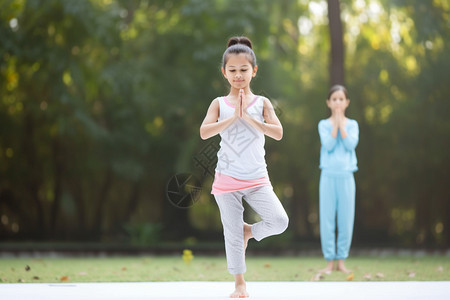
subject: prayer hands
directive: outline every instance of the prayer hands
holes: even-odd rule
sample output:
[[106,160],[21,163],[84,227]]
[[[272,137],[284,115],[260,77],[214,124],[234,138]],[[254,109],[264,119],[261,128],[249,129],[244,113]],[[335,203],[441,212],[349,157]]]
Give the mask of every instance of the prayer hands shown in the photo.
[[248,105],[246,99],[244,91],[244,89],[240,89],[239,92],[237,101],[235,105],[235,111],[234,115],[237,117],[241,118],[245,118],[246,114],[246,110]]
[[345,125],[346,118],[345,115],[345,109],[341,108],[342,107],[339,107],[335,108],[332,119],[333,119],[334,126],[335,126],[338,128],[343,128]]

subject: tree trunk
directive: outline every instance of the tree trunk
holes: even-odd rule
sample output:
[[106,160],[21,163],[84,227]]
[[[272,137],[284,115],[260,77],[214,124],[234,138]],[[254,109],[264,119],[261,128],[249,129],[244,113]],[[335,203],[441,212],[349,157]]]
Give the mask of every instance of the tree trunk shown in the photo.
[[56,228],[58,216],[60,209],[62,189],[62,176],[63,170],[61,155],[61,149],[60,142],[57,136],[53,142],[53,153],[54,185],[54,197],[51,209],[50,224],[50,229],[54,235],[58,231]]
[[125,213],[123,217],[123,220],[128,221],[130,220],[132,215],[136,209],[137,206],[139,201],[139,197],[141,189],[141,184],[139,181],[135,183],[134,182],[131,192],[127,207]]
[[93,229],[94,235],[95,238],[99,238],[101,237],[103,218],[104,207],[107,200],[108,194],[112,184],[112,171],[108,165],[107,168],[104,181],[101,187],[99,196],[97,200],[97,204],[95,213],[94,218],[94,225]]
[[304,181],[297,176],[293,176],[294,184],[292,207],[293,211],[292,216],[290,220],[295,231],[296,235],[300,236],[300,237],[309,239],[313,238],[313,231],[308,219],[310,211],[309,199],[308,194],[306,191],[306,185]]
[[340,0],[328,0],[328,11],[329,25],[331,45],[330,68],[330,86],[337,84],[341,84],[344,85],[344,54],[343,37],[343,33],[342,24],[340,16]]
[[88,232],[87,228],[89,227],[87,223],[85,202],[84,200],[87,196],[84,192],[82,183],[79,178],[70,180],[72,184],[70,188],[76,205],[78,225],[77,227],[78,229],[74,228],[77,238],[81,239],[85,238]]
[[[440,198],[443,203],[443,208],[444,208],[442,212],[443,220],[443,225],[444,245],[446,247],[450,246],[450,200],[449,202],[450,197],[450,193],[447,188],[447,190],[442,193],[442,197]],[[446,180],[443,180],[441,186],[445,186],[446,183],[444,181]],[[448,178],[447,176],[445,177],[441,177],[444,178]],[[441,172],[444,173],[446,172]]]
[[29,171],[27,175],[28,177],[28,186],[31,198],[34,203],[37,212],[36,216],[37,216],[36,222],[37,222],[35,230],[36,237],[40,237],[45,236],[46,232],[45,223],[44,209],[41,202],[39,198],[39,176],[43,174],[38,174],[39,170],[37,165],[36,152],[36,147],[33,142],[34,136],[34,127],[35,125],[30,114],[27,113],[25,117],[25,125],[24,144],[25,154],[28,165]]

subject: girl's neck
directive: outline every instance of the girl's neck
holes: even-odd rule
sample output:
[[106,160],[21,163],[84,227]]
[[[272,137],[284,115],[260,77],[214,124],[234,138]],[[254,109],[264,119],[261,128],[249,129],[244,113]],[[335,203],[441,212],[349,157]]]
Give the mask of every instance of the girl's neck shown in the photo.
[[[332,112],[330,118],[332,118],[336,117],[337,114],[336,114]],[[345,116],[345,111],[344,113],[344,118],[347,118],[346,114]]]
[[[231,97],[238,97],[239,93],[239,91],[240,89],[231,88],[228,96]],[[249,87],[245,88],[244,89],[244,93],[247,97],[249,95],[253,95],[253,94]]]

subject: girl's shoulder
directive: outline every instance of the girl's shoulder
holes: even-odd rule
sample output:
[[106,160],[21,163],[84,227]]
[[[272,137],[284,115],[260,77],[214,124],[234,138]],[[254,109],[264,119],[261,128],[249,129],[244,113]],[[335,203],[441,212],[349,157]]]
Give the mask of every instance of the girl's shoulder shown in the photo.
[[209,106],[209,109],[217,110],[218,111],[220,110],[221,102],[221,97],[218,97],[214,98],[211,102]]
[[331,122],[330,122],[329,118],[325,118],[327,119],[323,119],[319,121],[318,125],[319,127],[324,126],[331,126]]
[[354,126],[358,127],[358,123],[357,121],[353,119],[347,118],[347,124],[350,126]]
[[270,101],[268,98],[262,95],[260,95],[254,94],[254,97],[260,99],[265,100],[269,100]]
[[254,106],[263,109],[264,107],[271,106],[271,103],[269,99],[263,96],[259,95],[253,94],[252,98],[248,107],[252,107]]
[[227,96],[217,96],[217,97],[212,100],[214,101],[218,101],[216,102],[221,101],[222,101],[227,98],[225,97]]
[[258,95],[254,94],[253,97],[253,101],[251,102],[256,102],[263,103],[263,104],[267,102],[265,101],[267,101],[271,102],[270,101],[267,97],[260,95]]
[[211,103],[216,103],[218,105],[226,104],[227,102],[227,96],[219,96],[215,98],[214,98]]

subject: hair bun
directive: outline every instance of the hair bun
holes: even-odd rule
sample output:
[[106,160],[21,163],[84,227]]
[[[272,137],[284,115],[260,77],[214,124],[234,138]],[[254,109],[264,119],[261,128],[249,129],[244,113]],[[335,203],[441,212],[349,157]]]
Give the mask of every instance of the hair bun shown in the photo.
[[243,36],[239,37],[233,37],[229,39],[227,44],[227,48],[234,45],[239,44],[245,45],[251,49],[252,49],[252,43],[249,38],[245,37],[246,36]]

